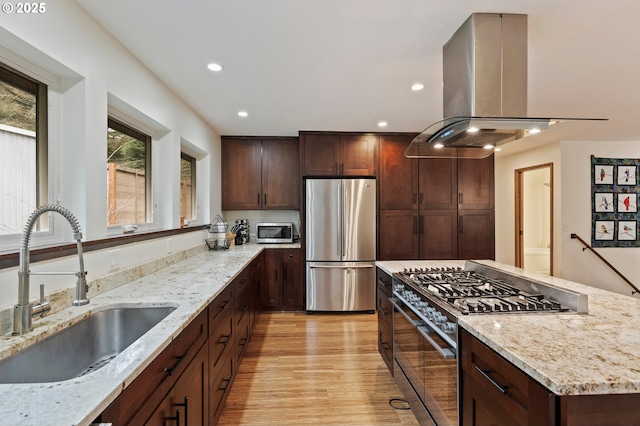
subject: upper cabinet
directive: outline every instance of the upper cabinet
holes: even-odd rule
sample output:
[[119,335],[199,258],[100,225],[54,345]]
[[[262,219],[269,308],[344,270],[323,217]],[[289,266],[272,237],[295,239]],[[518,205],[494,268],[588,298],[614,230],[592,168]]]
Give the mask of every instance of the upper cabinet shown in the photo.
[[417,259],[494,259],[494,169],[493,156],[483,159],[466,159],[444,158],[412,159],[404,157],[404,152],[412,139],[413,135],[381,135],[380,140],[380,167],[378,179],[379,195],[379,260]]
[[302,176],[375,176],[378,145],[378,136],[369,134],[354,134],[314,133],[300,132]]
[[457,159],[457,165],[458,171],[457,175],[458,209],[470,209],[479,210],[494,209],[494,156],[492,155],[483,159]]
[[226,137],[222,136],[222,210],[236,210],[299,209],[300,201],[299,148],[298,138],[285,138]]

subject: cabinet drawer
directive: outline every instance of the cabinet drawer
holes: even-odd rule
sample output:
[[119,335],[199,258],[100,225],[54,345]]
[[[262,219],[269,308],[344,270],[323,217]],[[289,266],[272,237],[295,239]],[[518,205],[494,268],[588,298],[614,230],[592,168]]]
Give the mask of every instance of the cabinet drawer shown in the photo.
[[222,312],[232,311],[233,304],[234,290],[234,285],[228,285],[214,300],[209,306],[209,331],[213,332],[214,327],[216,319]]
[[378,268],[376,273],[377,277],[377,286],[378,290],[382,291],[387,297],[392,297],[392,276]]
[[[463,408],[465,404],[464,394],[473,393],[476,407],[492,407],[491,411],[500,417],[509,419],[509,423],[518,424],[548,424],[553,417],[555,396],[483,343],[464,330],[460,330],[461,342],[460,344],[463,392]],[[469,415],[465,415],[464,424],[469,424]]]
[[235,329],[232,311],[228,309],[225,314],[219,315],[215,324],[211,325],[212,330],[209,340],[209,356],[210,362],[209,364],[212,371],[217,368],[224,354],[228,352],[226,349],[233,346],[234,338],[233,334]]
[[392,319],[393,309],[388,296],[381,292],[378,292],[377,302],[378,318],[383,321],[387,323],[388,326],[391,326],[391,321]]
[[231,388],[233,374],[234,356],[225,356],[219,370],[215,376],[212,371],[210,373],[213,378],[209,391],[209,406],[210,424],[214,426],[220,416],[226,396]]
[[382,320],[379,313],[378,316],[378,350],[380,354],[392,375],[393,375],[393,337],[391,325],[387,323],[383,318]]

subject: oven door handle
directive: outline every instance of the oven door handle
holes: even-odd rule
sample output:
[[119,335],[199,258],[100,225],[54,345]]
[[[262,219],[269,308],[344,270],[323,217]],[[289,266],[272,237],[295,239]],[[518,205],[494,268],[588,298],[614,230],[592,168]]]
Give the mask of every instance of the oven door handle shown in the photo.
[[421,321],[412,319],[409,315],[405,313],[402,307],[397,303],[397,299],[395,298],[391,298],[389,299],[391,303],[396,309],[399,312],[404,316],[406,320],[416,327],[418,328],[421,324]]
[[448,359],[456,359],[456,352],[449,348],[444,348],[439,345],[434,339],[429,336],[430,329],[427,327],[420,324],[417,328],[420,333],[430,344],[433,347],[441,354],[443,358]]

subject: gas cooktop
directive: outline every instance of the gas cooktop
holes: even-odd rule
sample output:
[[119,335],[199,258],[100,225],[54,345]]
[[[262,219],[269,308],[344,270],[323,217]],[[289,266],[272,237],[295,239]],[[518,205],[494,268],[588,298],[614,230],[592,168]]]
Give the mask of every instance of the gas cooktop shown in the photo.
[[481,313],[560,312],[586,312],[586,296],[569,292],[541,283],[519,277],[472,262],[466,262],[464,269],[457,267],[433,268],[410,268],[396,274],[397,278],[428,298],[438,300],[440,304],[464,314]]

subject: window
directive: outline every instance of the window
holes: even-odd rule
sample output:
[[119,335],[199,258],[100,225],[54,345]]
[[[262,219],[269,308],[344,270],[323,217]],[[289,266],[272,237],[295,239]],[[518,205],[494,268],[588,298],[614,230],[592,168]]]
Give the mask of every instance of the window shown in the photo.
[[196,218],[196,210],[195,206],[196,202],[196,175],[195,171],[196,163],[196,159],[186,154],[181,152],[180,169],[180,215],[185,219],[190,220]]
[[108,122],[107,142],[108,146],[107,156],[108,172],[107,186],[108,192],[108,225],[141,224],[151,222],[151,137],[109,117]]
[[[7,67],[0,65],[0,234],[20,234],[31,213],[40,206],[48,202],[47,116],[47,85],[37,81]],[[48,229],[48,215],[42,215],[36,226],[37,232]]]

